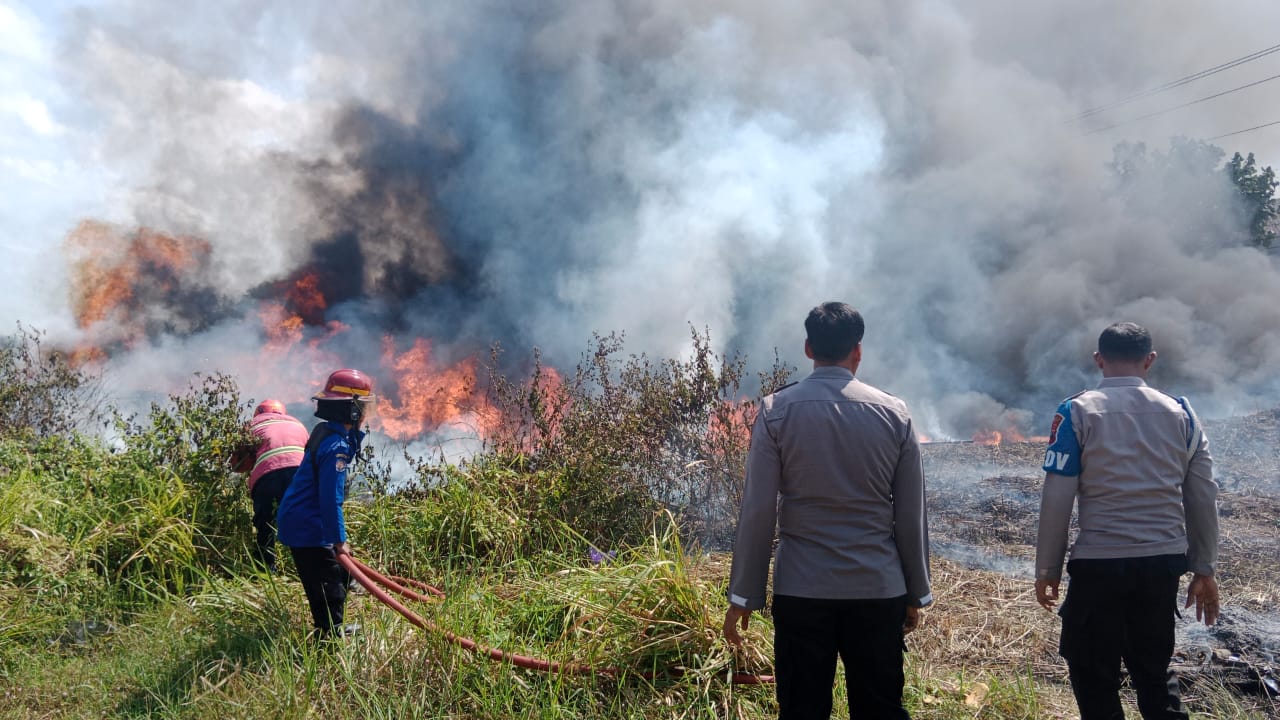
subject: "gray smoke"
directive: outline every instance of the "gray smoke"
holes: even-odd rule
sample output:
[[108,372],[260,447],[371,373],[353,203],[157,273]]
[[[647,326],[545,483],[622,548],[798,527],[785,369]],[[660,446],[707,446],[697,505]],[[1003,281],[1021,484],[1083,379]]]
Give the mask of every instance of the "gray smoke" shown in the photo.
[[[551,365],[572,365],[593,331],[625,331],[629,350],[671,356],[687,352],[688,326],[708,327],[719,346],[767,365],[774,350],[803,368],[801,321],[810,307],[826,299],[846,299],[867,316],[863,378],[909,400],[927,434],[963,437],[998,423],[1037,434],[1058,400],[1094,382],[1088,353],[1104,325],[1126,318],[1151,327],[1161,356],[1153,379],[1211,416],[1252,411],[1280,403],[1280,274],[1274,258],[1241,245],[1242,222],[1226,181],[1189,173],[1122,189],[1106,167],[1119,140],[1146,141],[1151,152],[1167,152],[1170,136],[1209,137],[1279,118],[1275,92],[1240,93],[1092,135],[1084,132],[1280,72],[1280,54],[1076,123],[1067,121],[1090,108],[1266,47],[1280,19],[1280,5],[1262,0],[1220,7],[1185,1],[1089,2],[1058,6],[943,0],[898,2],[610,2],[329,3],[133,3],[77,10],[63,44],[61,78],[76,107],[63,121],[119,178],[130,223],[207,239],[214,248],[205,278],[234,316],[194,335],[154,337],[116,365],[142,388],[204,368],[242,372],[263,338],[252,297],[308,268],[319,268],[332,305],[325,317],[352,325],[331,356],[345,365],[377,364],[380,335],[433,337],[443,358],[464,356],[497,340],[512,349],[540,346]],[[1277,134],[1263,131],[1221,141],[1227,152],[1254,150],[1264,164],[1279,160]],[[295,368],[276,382],[314,382],[313,367]]]

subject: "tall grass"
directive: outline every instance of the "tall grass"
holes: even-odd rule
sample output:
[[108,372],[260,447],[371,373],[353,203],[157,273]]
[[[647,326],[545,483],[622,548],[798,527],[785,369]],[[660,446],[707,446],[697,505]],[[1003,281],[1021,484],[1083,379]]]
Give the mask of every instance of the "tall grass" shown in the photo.
[[[733,686],[730,672],[769,672],[771,651],[768,616],[753,621],[745,650],[732,652],[719,637],[727,568],[724,556],[702,552],[715,521],[689,506],[696,498],[731,497],[743,438],[714,419],[743,423],[736,397],[742,367],[712,357],[695,332],[693,360],[679,363],[632,358],[611,366],[618,345],[602,340],[584,370],[560,386],[510,382],[504,390],[533,430],[516,443],[517,432],[460,467],[420,463],[416,488],[348,504],[348,527],[358,556],[377,568],[438,584],[448,595],[414,608],[435,623],[490,647],[609,671],[596,674],[542,673],[490,661],[432,633],[419,631],[368,595],[352,595],[347,614],[364,632],[339,643],[309,641],[309,619],[301,589],[292,576],[261,573],[251,562],[250,512],[241,477],[229,473],[225,460],[242,439],[247,409],[228,377],[201,378],[187,391],[153,406],[143,418],[114,418],[118,441],[110,446],[72,430],[45,432],[0,427],[0,718],[671,718],[766,718],[776,713],[770,686]],[[939,719],[1069,717],[1071,705],[1063,687],[1036,668],[981,663],[957,653],[954,639],[991,630],[968,622],[977,615],[937,608],[933,626],[946,630],[910,640],[907,701],[914,717]],[[1200,688],[1194,709],[1221,718],[1262,718],[1261,710],[1225,689]],[[53,362],[55,377],[21,366],[42,393],[82,387],[67,367]],[[940,572],[938,598],[959,596],[983,575]],[[77,405],[54,401],[43,406],[56,415]],[[26,362],[20,353],[0,354],[0,363]]]

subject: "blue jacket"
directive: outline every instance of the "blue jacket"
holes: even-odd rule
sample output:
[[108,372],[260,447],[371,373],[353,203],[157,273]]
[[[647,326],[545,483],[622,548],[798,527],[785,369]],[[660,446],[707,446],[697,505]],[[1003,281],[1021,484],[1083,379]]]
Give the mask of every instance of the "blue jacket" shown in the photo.
[[281,543],[290,547],[321,547],[347,541],[342,505],[344,501],[347,471],[358,450],[365,433],[355,430],[348,432],[343,425],[331,421],[326,423],[330,432],[319,444],[314,453],[308,449],[281,501],[277,514],[278,537]]

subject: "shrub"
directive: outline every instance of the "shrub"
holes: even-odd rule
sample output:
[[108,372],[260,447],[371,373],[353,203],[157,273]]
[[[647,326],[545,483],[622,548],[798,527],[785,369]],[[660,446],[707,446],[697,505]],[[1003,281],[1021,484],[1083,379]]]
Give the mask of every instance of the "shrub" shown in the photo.
[[202,377],[183,394],[173,395],[165,405],[153,403],[143,425],[130,418],[117,417],[117,427],[123,439],[124,451],[110,479],[115,486],[113,496],[124,499],[123,515],[131,521],[128,527],[116,526],[136,549],[125,560],[125,564],[143,560],[149,566],[173,564],[168,558],[193,562],[213,570],[246,558],[243,548],[250,542],[247,497],[241,477],[230,472],[228,463],[235,449],[251,441],[245,422],[249,410],[232,378],[223,374]]
[[[604,544],[642,542],[654,508],[671,510],[687,536],[718,547],[727,544],[740,498],[746,454],[755,410],[744,390],[745,358],[714,353],[709,335],[691,329],[691,352],[687,359],[654,360],[642,354],[620,358],[624,346],[620,335],[596,336],[572,374],[564,378],[542,366],[536,351],[529,380],[517,383],[496,370],[500,351],[496,347],[490,363],[491,391],[503,421],[490,443],[497,456],[518,457],[556,484],[542,490],[553,514],[594,541]],[[773,367],[756,378],[766,393],[782,385],[794,370],[775,360]]]
[[0,340],[0,434],[30,437],[45,437],[53,435],[67,435],[86,429],[104,417],[103,393],[97,380],[73,365],[66,354],[44,348],[44,333],[19,325],[15,333]]

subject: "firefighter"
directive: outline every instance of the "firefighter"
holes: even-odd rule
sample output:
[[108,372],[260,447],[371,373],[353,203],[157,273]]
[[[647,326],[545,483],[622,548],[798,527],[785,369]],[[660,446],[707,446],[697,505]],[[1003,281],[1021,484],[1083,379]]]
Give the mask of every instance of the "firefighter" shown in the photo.
[[349,575],[338,561],[338,555],[351,554],[343,514],[347,472],[359,453],[365,433],[359,428],[371,414],[375,399],[370,378],[357,370],[341,369],[330,374],[322,391],[315,395],[316,407],[315,415],[325,421],[316,425],[306,443],[304,457],[280,504],[277,517],[280,541],[289,547],[307,598],[315,628],[314,635],[322,639],[346,633],[343,618]]
[[256,530],[256,557],[267,570],[274,572],[276,568],[276,513],[287,488],[303,458],[308,433],[306,427],[297,419],[287,414],[285,407],[279,400],[265,399],[258,405],[248,429],[257,441],[256,445],[242,449],[237,455],[235,470],[248,473],[248,489],[253,505],[253,524]]

